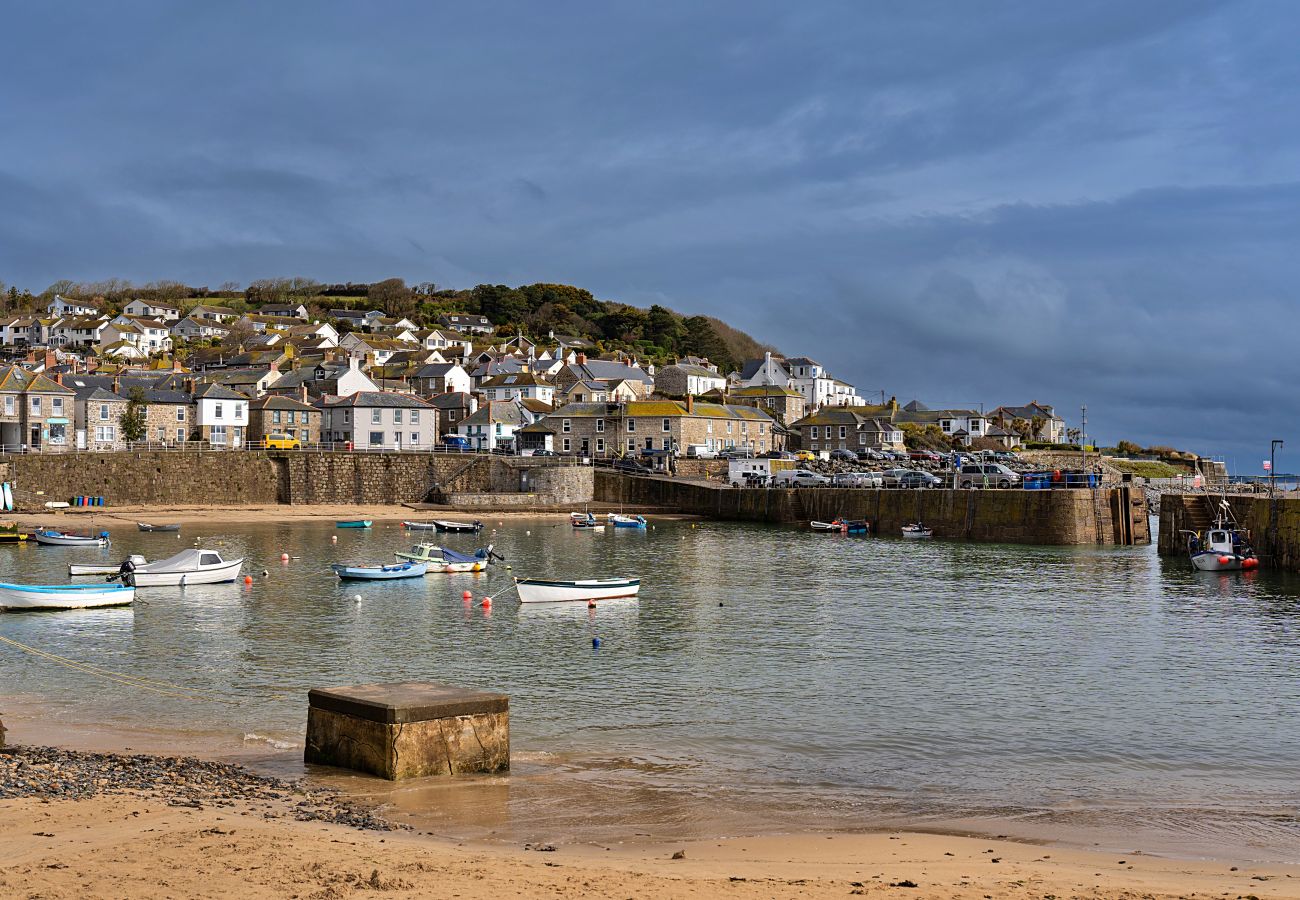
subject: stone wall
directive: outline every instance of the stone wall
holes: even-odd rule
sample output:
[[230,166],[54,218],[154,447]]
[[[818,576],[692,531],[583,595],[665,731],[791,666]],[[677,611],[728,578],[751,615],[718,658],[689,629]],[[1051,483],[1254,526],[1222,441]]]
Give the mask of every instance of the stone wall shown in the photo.
[[739,489],[661,478],[631,477],[609,472],[596,472],[596,501],[642,505],[653,505],[716,518],[791,523],[833,519],[837,516],[867,519],[877,531],[896,534],[908,522],[922,521],[934,527],[938,536],[978,541],[1068,545],[1149,543],[1150,537],[1144,494],[1135,489],[1029,491],[1019,490],[887,490],[826,488],[800,489]]
[[[1267,494],[1230,494],[1227,499],[1238,524],[1246,529],[1263,565],[1270,568],[1300,572],[1300,498],[1283,491],[1272,503]],[[1221,496],[1198,493],[1177,494],[1167,493],[1161,496],[1158,550],[1161,555],[1181,556],[1187,554],[1185,530],[1202,531],[1211,525],[1214,506],[1222,500]]]

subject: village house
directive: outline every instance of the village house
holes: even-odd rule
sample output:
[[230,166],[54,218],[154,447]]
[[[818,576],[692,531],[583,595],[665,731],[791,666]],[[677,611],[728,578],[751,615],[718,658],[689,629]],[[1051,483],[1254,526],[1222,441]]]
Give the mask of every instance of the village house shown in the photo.
[[806,411],[806,402],[802,394],[792,388],[781,386],[763,385],[748,387],[733,387],[726,395],[728,402],[739,405],[747,405],[763,409],[783,425],[789,425],[803,417]]
[[156,387],[143,388],[145,410],[146,440],[171,445],[184,445],[191,437],[191,426],[196,417],[196,408],[193,396],[180,390]]
[[556,433],[556,453],[601,457],[626,455],[647,451],[664,451],[682,456],[688,447],[696,445],[717,451],[740,447],[758,455],[774,449],[775,422],[765,411],[752,407],[697,402],[689,395],[685,401],[667,400],[637,401],[626,403],[573,403],[565,405],[546,417],[545,424]]
[[654,377],[639,367],[616,361],[589,359],[583,353],[578,353],[573,363],[564,365],[553,378],[558,391],[562,391],[575,382],[600,382],[610,385],[624,381],[639,400],[648,397],[654,387]]
[[287,435],[297,439],[304,446],[320,443],[322,411],[300,399],[284,396],[267,394],[249,402],[249,422],[247,436],[249,442],[254,445],[264,443],[269,435]]
[[67,299],[58,294],[47,304],[46,309],[50,317],[55,318],[68,316],[81,317],[97,314],[100,310],[94,305],[84,301],[76,301]]
[[56,452],[72,449],[71,440],[75,414],[74,408],[75,392],[55,380],[42,374],[31,373],[17,366],[0,366],[0,444],[6,452],[21,450]]
[[440,325],[458,332],[472,334],[490,334],[494,331],[494,327],[489,319],[483,315],[461,314],[447,314],[439,317],[437,321]]
[[440,435],[454,434],[457,426],[476,411],[479,405],[477,399],[471,394],[467,392],[451,392],[437,395],[426,398],[428,403],[438,409],[439,415]]
[[305,320],[309,318],[309,312],[305,305],[288,303],[272,303],[261,306],[257,311],[260,315]]
[[444,393],[469,393],[472,386],[470,376],[459,364],[447,362],[433,363],[421,367],[413,373],[412,382],[416,393],[425,398]]
[[970,446],[972,442],[985,436],[989,419],[983,414],[977,411],[968,409],[945,409],[933,410],[914,399],[900,408],[894,416],[895,423],[909,423],[921,426],[935,425],[941,430],[944,436],[954,440],[964,446]]
[[218,320],[209,318],[201,318],[190,315],[171,326],[170,333],[172,337],[189,341],[213,338],[221,339],[230,333],[230,329],[223,325]]
[[321,403],[322,416],[321,427],[322,440],[348,444],[357,449],[428,450],[438,443],[438,411],[434,406],[413,395],[396,393],[363,391],[346,397],[324,397]]
[[395,353],[412,349],[413,345],[384,336],[369,335],[358,332],[351,332],[342,336],[339,341],[339,348],[345,351],[353,358],[375,364],[382,365]]
[[519,401],[488,401],[481,405],[478,410],[457,424],[453,432],[468,439],[471,449],[483,451],[500,450],[512,453],[516,448],[516,431],[532,423],[536,417]]
[[125,438],[120,429],[120,421],[128,406],[128,399],[95,384],[77,384],[69,381],[68,385],[74,392],[74,424],[77,450],[86,449],[100,451],[123,449],[126,445]]
[[537,400],[549,406],[554,402],[555,390],[554,385],[528,370],[517,373],[502,374],[486,380],[478,387],[487,403],[515,400]]
[[688,395],[698,396],[713,390],[724,390],[726,386],[726,379],[715,371],[698,365],[680,362],[660,368],[655,374],[653,383],[655,392],[666,397],[682,398]]
[[609,387],[602,382],[590,381],[575,381],[561,389],[557,389],[555,402],[559,405],[570,403],[601,402],[626,402],[637,399],[636,395],[629,396],[611,397]]
[[234,310],[226,307],[203,305],[196,305],[189,311],[188,318],[209,322],[223,323],[237,318],[239,314]]
[[905,449],[903,430],[890,420],[891,407],[873,407],[868,410],[839,407],[824,407],[793,423],[790,427],[800,435],[802,448],[815,453],[839,449],[857,452],[869,449],[899,451]]
[[1064,419],[1056,414],[1053,406],[1032,401],[1022,406],[999,406],[990,413],[988,417],[992,422],[996,422],[1001,429],[1014,434],[1017,421],[1026,422],[1027,440],[1057,443],[1065,441],[1067,429]]
[[148,301],[141,299],[135,299],[123,306],[123,313],[131,317],[153,319],[165,322],[175,322],[181,320],[180,308],[172,304],[155,301]]
[[51,345],[61,347],[71,347],[88,348],[101,343],[104,330],[110,321],[106,318],[97,316],[88,317],[72,317],[61,319],[54,328]]
[[209,442],[216,449],[238,449],[245,444],[245,433],[249,422],[247,397],[219,384],[204,384],[196,387],[193,393],[195,407],[193,439]]
[[372,322],[383,317],[383,312],[374,309],[365,311],[342,309],[329,309],[328,316],[355,329],[364,329],[369,327]]

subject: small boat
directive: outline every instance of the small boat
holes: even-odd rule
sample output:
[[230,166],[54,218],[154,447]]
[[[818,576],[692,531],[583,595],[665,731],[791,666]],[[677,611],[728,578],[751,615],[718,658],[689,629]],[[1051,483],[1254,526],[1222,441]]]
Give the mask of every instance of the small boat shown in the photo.
[[610,513],[607,516],[607,522],[617,528],[635,528],[644,529],[648,526],[645,518],[639,515],[633,516],[626,516],[618,514]]
[[13,610],[58,609],[77,609],[129,605],[133,602],[135,590],[131,586],[110,584],[80,585],[23,585],[0,582],[0,609]]
[[809,526],[815,531],[846,534],[864,534],[869,533],[869,523],[865,520],[854,520],[837,517],[831,522],[812,521]]
[[27,540],[29,535],[26,531],[19,528],[15,523],[10,522],[8,523],[0,523],[0,544],[20,543]]
[[903,526],[902,531],[903,538],[918,539],[924,539],[933,537],[933,529],[927,527],[922,524],[916,523]]
[[436,526],[434,522],[422,522],[402,521],[401,526],[409,530],[426,530],[428,531],[435,530]]
[[389,580],[422,577],[426,574],[427,565],[423,563],[406,562],[392,565],[364,565],[360,566],[335,564],[330,567],[341,580]]
[[49,546],[106,546],[109,542],[109,532],[103,531],[97,536],[75,534],[63,532],[51,529],[38,529],[31,536],[38,544]]
[[1205,533],[1186,531],[1189,557],[1193,567],[1199,571],[1231,571],[1252,570],[1258,568],[1259,561],[1249,542],[1249,533],[1237,525],[1230,506],[1225,499],[1221,502],[1213,524]]
[[558,581],[515,578],[515,584],[521,603],[607,600],[611,599],[636,597],[639,591],[640,578],[628,578]]
[[[69,577],[104,575],[118,575],[121,571],[121,564],[69,564]],[[127,558],[137,567],[147,564],[147,558],[134,554]]]
[[162,524],[136,523],[140,532],[178,532],[182,529],[180,524]]
[[370,528],[373,524],[372,520],[342,520],[336,522],[336,528]]
[[230,582],[238,579],[244,558],[227,561],[216,551],[192,547],[166,559],[137,566],[130,558],[121,564],[117,573],[124,583],[135,587],[184,586]]
[[481,531],[484,527],[482,522],[477,520],[471,523],[442,520],[433,520],[434,526],[438,532],[453,533],[476,533]]
[[840,530],[839,519],[831,522],[824,522],[815,520],[810,522],[811,529],[815,531],[831,532]]
[[478,549],[473,555],[464,554],[430,543],[421,543],[413,546],[410,551],[399,551],[394,554],[400,560],[427,564],[429,573],[479,572],[486,569],[493,559],[505,559],[494,552],[493,545]]
[[578,528],[603,529],[606,525],[596,518],[594,514],[590,513],[583,513],[571,512],[570,517],[572,526]]

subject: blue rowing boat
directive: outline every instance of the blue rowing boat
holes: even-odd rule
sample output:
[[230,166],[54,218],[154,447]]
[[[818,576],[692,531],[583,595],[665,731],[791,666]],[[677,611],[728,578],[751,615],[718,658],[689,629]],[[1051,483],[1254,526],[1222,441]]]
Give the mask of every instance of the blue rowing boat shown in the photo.
[[336,528],[370,528],[373,524],[372,520],[342,520],[336,522]]
[[427,564],[407,562],[398,564],[382,566],[353,566],[336,564],[331,567],[335,574],[342,580],[390,580],[423,577],[427,571]]

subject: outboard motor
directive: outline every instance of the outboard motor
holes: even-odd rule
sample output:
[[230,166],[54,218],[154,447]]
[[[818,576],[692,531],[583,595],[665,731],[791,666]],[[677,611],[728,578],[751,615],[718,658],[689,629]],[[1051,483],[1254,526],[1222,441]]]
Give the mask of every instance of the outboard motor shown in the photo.
[[134,586],[133,575],[135,568],[135,562],[129,557],[120,565],[118,574],[116,578],[121,579],[123,583],[129,586]]

